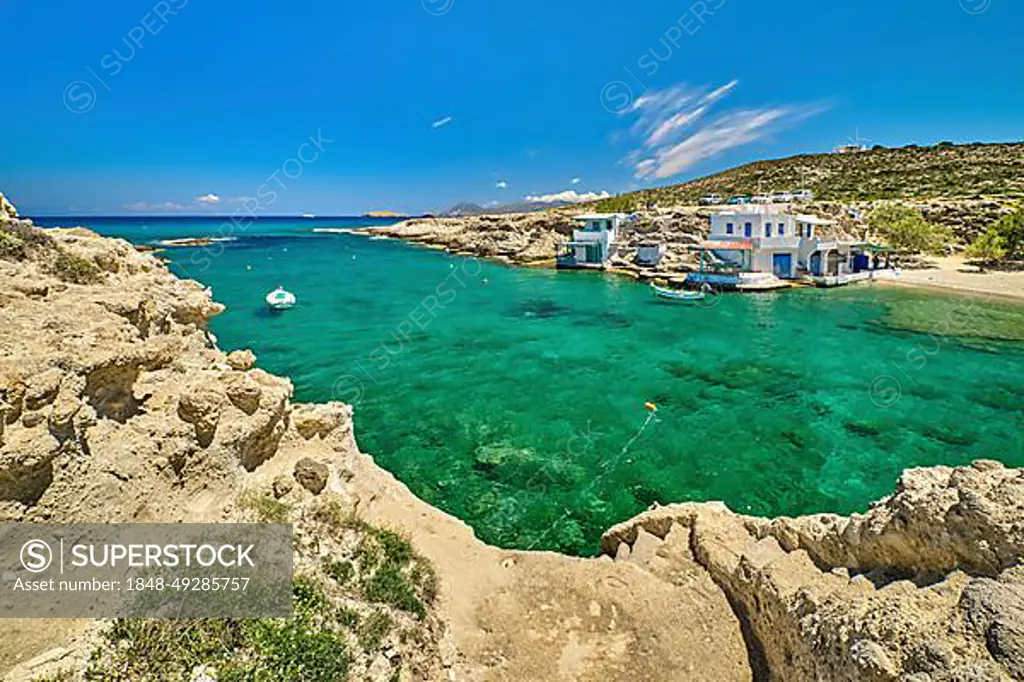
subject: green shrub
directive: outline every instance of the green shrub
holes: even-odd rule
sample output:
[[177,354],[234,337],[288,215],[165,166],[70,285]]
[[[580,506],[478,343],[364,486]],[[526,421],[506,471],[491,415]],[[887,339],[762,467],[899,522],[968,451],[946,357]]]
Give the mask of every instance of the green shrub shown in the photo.
[[340,585],[343,586],[347,584],[354,574],[355,570],[353,565],[350,561],[330,560],[325,560],[325,573]]
[[432,567],[423,559],[415,555],[409,541],[393,531],[366,526],[366,534],[356,553],[361,573],[360,584],[361,596],[369,602],[386,604],[415,615],[420,621],[427,616],[426,604],[432,603],[437,593],[437,579]]
[[898,204],[887,204],[874,210],[869,217],[869,225],[872,230],[883,237],[891,246],[912,253],[939,253],[951,241],[951,231],[946,227],[927,222],[919,210]]
[[95,263],[90,260],[64,250],[60,250],[53,267],[54,272],[61,281],[77,284],[92,284],[98,282],[101,276],[101,270]]
[[[131,682],[142,680],[188,679],[197,666],[214,668],[218,682],[332,682],[346,679],[351,658],[342,633],[331,629],[326,596],[314,583],[299,577],[293,587],[295,614],[289,619],[207,619],[183,620],[118,619],[103,635],[103,643],[93,653],[85,675],[86,680],[101,682]],[[379,637],[378,644],[390,629],[376,623],[367,636]]]
[[1024,258],[1024,210],[1017,210],[1016,212],[1003,216],[988,229],[998,236],[1005,251],[1005,255],[1010,258],[1017,259]]
[[0,258],[12,260],[21,260],[25,258],[27,252],[24,240],[6,231],[0,230]]
[[379,649],[384,639],[391,631],[394,626],[394,622],[390,615],[381,611],[374,611],[364,622],[359,631],[358,638],[359,643],[362,648],[367,651],[374,651]]
[[990,228],[970,245],[964,254],[969,258],[980,261],[983,265],[1001,260],[1006,256],[1006,251],[1003,238],[998,232]]

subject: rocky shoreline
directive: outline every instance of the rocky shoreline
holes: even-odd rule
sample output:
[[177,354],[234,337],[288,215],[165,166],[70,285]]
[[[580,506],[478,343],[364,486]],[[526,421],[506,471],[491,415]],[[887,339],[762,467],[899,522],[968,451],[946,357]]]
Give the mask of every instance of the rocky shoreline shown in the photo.
[[[459,255],[485,258],[510,265],[525,267],[554,267],[558,245],[572,238],[572,216],[580,209],[562,208],[534,213],[410,219],[388,226],[340,230],[354,235],[396,239]],[[637,208],[636,221],[623,231],[618,254],[610,260],[607,272],[643,280],[653,280],[681,284],[689,273],[699,269],[697,251],[690,249],[708,237],[711,208],[687,205]],[[966,267],[963,259],[956,256],[904,263],[906,276],[895,282],[907,286],[1024,299],[1024,275],[1014,272],[979,271]],[[907,203],[921,210],[928,220],[949,227],[960,241],[971,239],[1006,212],[1012,204],[987,198],[921,200]],[[871,202],[832,202],[797,204],[791,210],[827,217],[835,221],[835,226],[823,229],[821,236],[827,239],[870,239],[866,218],[875,204]],[[635,262],[638,246],[646,242],[665,244],[667,253],[656,266],[641,266]]]
[[[221,352],[206,325],[221,310],[202,285],[177,279],[156,257],[82,229],[38,231],[0,203],[0,520],[8,522],[214,522],[240,518],[247,496],[278,502],[296,527],[298,565],[306,566],[311,539],[329,532],[314,519],[327,501],[366,522],[400,531],[437,572],[436,596],[424,621],[393,612],[394,621],[420,634],[408,641],[390,634],[378,649],[358,652],[349,671],[354,680],[910,680],[917,682],[1024,680],[1024,472],[991,462],[905,471],[895,492],[863,515],[770,520],[741,516],[714,502],[655,508],[604,533],[601,558],[583,559],[542,552],[507,551],[485,545],[460,521],[422,502],[356,446],[349,406],[293,404],[291,383],[257,369],[251,352]],[[10,680],[79,679],[102,622],[0,620],[0,673]],[[495,255],[527,263],[534,238],[555,239],[565,219],[544,214],[526,219],[512,236],[498,223],[485,221]],[[474,248],[457,228],[442,239],[443,221],[412,221],[375,232],[456,250]],[[336,551],[345,551],[342,531],[338,531]]]

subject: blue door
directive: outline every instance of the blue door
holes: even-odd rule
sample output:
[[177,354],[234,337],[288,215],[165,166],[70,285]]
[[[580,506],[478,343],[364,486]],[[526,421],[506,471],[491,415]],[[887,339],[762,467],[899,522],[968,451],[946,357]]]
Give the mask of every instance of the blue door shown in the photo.
[[822,276],[821,259],[821,253],[817,251],[812,254],[810,261],[810,266],[811,274],[815,276]]
[[773,274],[778,277],[787,279],[791,277],[792,269],[792,254],[773,254]]

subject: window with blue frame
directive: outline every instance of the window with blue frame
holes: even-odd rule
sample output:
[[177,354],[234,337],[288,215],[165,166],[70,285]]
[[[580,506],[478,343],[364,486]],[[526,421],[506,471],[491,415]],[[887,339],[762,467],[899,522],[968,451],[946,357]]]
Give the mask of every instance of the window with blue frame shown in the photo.
[[783,223],[779,223],[778,228],[778,236],[781,236],[780,237],[785,235],[785,224]]
[[730,222],[726,224],[726,234],[732,235],[734,232],[734,224]]
[[772,235],[772,223],[768,222],[770,223],[765,223],[765,237],[771,237]]
[[752,237],[752,223],[748,222],[746,222],[744,228],[744,233],[745,237]]

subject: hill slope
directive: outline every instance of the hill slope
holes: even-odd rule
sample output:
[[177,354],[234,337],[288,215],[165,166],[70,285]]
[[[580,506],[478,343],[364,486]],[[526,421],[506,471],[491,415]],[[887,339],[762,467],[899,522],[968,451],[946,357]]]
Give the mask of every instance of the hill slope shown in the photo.
[[880,199],[913,199],[939,197],[1002,196],[1024,196],[1024,143],[1006,143],[956,145],[942,144],[931,147],[912,146],[896,149],[878,149],[855,154],[812,154],[752,163],[682,184],[630,193],[609,201],[628,199],[641,206],[651,201],[663,206],[695,203],[700,196],[711,193],[727,196],[808,188],[815,192],[818,199],[856,201]]

